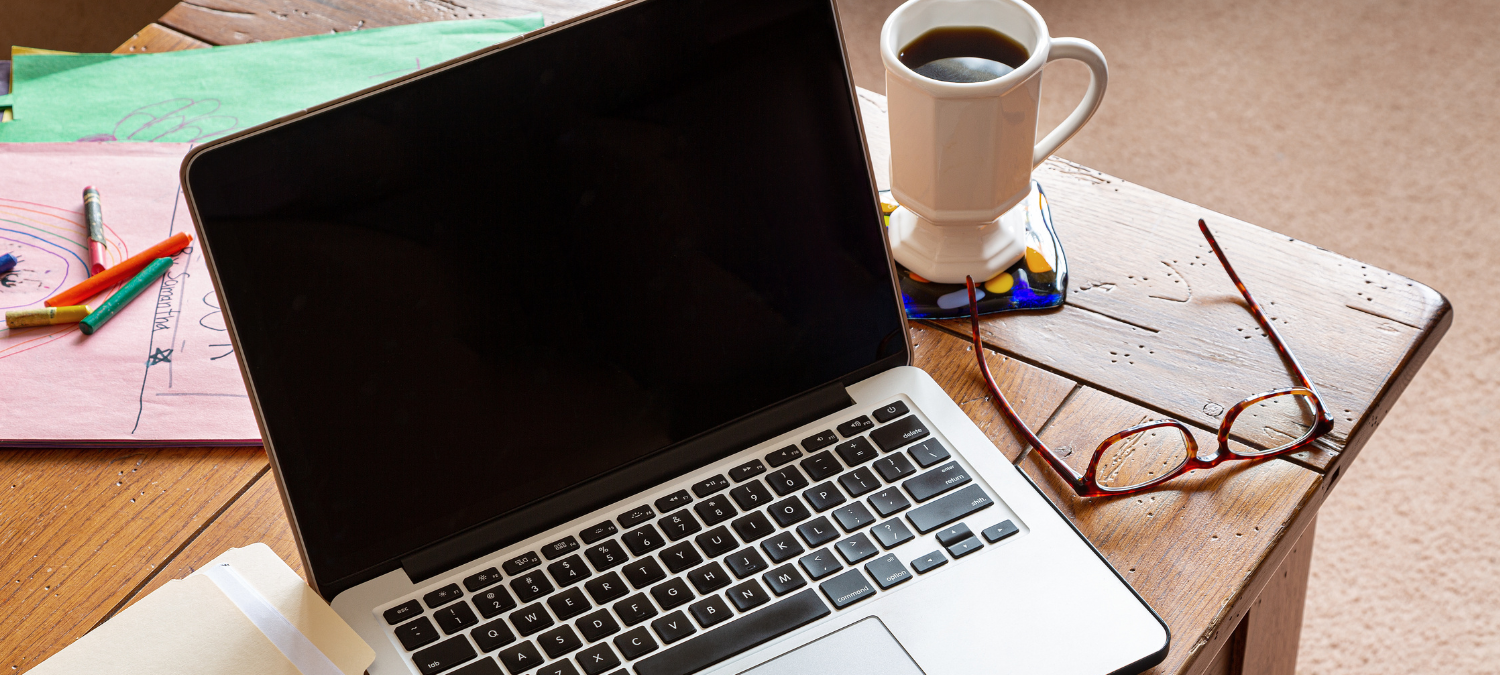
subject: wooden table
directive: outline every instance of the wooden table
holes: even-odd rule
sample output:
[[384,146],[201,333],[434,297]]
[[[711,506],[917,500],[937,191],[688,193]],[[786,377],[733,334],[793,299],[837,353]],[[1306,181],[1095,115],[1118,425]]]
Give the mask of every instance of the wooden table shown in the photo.
[[[1210,446],[1222,409],[1251,393],[1289,385],[1288,374],[1194,226],[1204,216],[1328,400],[1337,427],[1313,451],[1282,459],[1228,464],[1142,496],[1084,501],[1074,498],[1033,454],[1022,466],[1170,625],[1174,641],[1160,673],[1293,673],[1317,510],[1451,323],[1448,301],[1422,284],[1056,158],[1036,173],[1050,197],[1071,266],[1069,304],[1059,310],[986,319],[983,326],[1001,386],[1045,441],[1064,451],[1079,470],[1101,436],[1144,419],[1172,415],[1194,426],[1200,445]],[[0,665],[22,673],[164,582],[182,577],[227,548],[264,540],[298,571],[302,568],[265,455],[258,449],[6,450],[0,464],[8,489],[0,499]],[[186,49],[432,20],[511,16],[540,10],[551,23],[609,3],[593,0],[210,0],[181,3],[116,51],[132,53]],[[988,401],[957,322],[916,322],[910,327],[919,365],[931,374],[1009,457],[1020,447]],[[860,92],[873,155],[882,172],[888,151],[882,96]]]

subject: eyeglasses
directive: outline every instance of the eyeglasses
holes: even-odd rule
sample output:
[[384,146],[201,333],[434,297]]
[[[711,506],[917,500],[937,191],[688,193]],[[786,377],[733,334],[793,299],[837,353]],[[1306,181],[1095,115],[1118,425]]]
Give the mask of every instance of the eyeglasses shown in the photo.
[[[1175,419],[1153,420],[1121,431],[1100,442],[1083,474],[1078,473],[1047,446],[1021,419],[999,389],[989,369],[979,331],[978,310],[973,278],[967,278],[972,336],[978,364],[993,401],[1015,432],[1030,445],[1014,461],[1019,465],[1033,447],[1080,497],[1129,494],[1152,488],[1191,470],[1212,468],[1230,460],[1254,460],[1294,453],[1307,447],[1333,428],[1333,418],[1324,408],[1313,384],[1237,275],[1204,221],[1197,222],[1214,253],[1248,304],[1249,310],[1282,357],[1299,386],[1274,390],[1248,397],[1225,411],[1217,434],[1218,450],[1208,458],[1200,457],[1194,436],[1185,424]],[[1231,447],[1229,437],[1267,439],[1268,448]]]

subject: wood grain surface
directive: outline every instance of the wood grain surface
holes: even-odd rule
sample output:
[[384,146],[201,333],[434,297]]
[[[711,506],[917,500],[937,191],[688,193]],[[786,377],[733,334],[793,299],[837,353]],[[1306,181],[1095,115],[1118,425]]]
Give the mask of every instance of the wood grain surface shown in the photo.
[[153,23],[144,28],[114,50],[115,54],[133,54],[188,50],[211,47],[212,45],[161,25]]
[[551,24],[613,3],[600,0],[196,0],[179,3],[159,19],[161,24],[211,44],[224,45],[443,20],[511,17],[541,11],[546,22]]

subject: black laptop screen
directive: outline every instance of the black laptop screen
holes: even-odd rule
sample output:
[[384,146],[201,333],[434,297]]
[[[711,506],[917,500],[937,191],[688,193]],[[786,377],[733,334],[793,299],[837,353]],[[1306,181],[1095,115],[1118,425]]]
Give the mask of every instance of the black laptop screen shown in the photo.
[[197,155],[187,179],[219,284],[312,568],[323,583],[351,576],[721,425],[905,351],[900,314],[829,0],[649,0]]

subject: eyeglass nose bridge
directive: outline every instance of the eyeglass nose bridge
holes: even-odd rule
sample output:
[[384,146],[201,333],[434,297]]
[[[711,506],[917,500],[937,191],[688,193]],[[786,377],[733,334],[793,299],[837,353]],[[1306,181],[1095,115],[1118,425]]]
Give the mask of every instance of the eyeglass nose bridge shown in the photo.
[[[1131,427],[1121,431],[1103,440],[1095,449],[1084,476],[1084,485],[1088,486],[1098,493],[1111,494],[1132,492],[1154,486],[1179,475],[1198,461],[1198,444],[1189,427],[1176,419],[1160,419]],[[1111,488],[1098,483],[1097,472],[1106,450],[1127,437],[1154,429],[1168,427],[1176,429],[1182,436],[1186,449],[1186,459],[1177,470],[1168,472],[1148,482],[1123,488]]]

